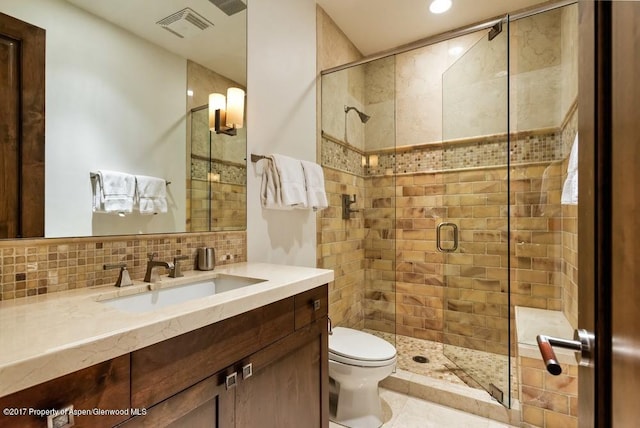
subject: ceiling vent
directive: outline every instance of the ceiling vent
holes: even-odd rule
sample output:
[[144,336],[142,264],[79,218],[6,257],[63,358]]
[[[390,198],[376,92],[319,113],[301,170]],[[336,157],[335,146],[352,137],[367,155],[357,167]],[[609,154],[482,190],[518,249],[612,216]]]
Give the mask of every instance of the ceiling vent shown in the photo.
[[200,33],[210,27],[213,27],[214,24],[190,8],[185,8],[157,22],[164,29],[181,38],[188,38]]
[[246,9],[246,5],[243,1],[239,0],[208,0],[220,9],[229,16],[233,15]]

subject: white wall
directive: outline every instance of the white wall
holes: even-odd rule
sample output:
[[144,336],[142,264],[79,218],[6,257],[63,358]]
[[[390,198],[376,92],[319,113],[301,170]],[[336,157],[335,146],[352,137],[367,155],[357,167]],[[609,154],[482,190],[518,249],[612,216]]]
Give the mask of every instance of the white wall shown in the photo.
[[[248,78],[247,91],[248,153],[262,154],[279,153],[302,159],[316,161],[316,6],[314,0],[252,0],[248,9]],[[284,211],[266,210],[261,209],[259,194],[260,182],[260,164],[248,165],[247,180],[247,224],[248,260],[307,266],[316,266],[316,214],[307,210]]]
[[[2,0],[1,11],[46,30],[46,144],[45,237],[184,231],[186,218],[186,174],[184,166],[186,162],[186,60],[147,42],[61,0]],[[115,170],[162,177],[174,182],[169,188],[170,213],[153,216],[130,215],[124,218],[111,215],[92,213],[89,172],[99,169]]]

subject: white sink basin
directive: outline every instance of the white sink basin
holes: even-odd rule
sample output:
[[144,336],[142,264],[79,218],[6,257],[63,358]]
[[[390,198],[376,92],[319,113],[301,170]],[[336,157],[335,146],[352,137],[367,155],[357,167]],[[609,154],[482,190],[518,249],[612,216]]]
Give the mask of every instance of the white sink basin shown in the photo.
[[233,290],[257,283],[267,281],[262,279],[230,275],[219,274],[216,277],[191,283],[155,290],[127,296],[113,298],[100,301],[101,303],[122,311],[142,313],[151,311],[168,306]]

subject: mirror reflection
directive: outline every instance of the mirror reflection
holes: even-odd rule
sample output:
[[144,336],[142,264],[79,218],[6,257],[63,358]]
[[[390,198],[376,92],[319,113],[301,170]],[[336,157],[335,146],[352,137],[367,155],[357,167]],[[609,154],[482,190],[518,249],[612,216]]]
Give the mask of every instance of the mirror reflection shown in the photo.
[[[219,2],[215,0],[111,0],[107,3],[88,0],[3,0],[0,12],[45,30],[46,61],[44,65],[45,89],[44,174],[44,237],[65,237],[246,229],[246,122],[232,135],[209,133],[208,112],[209,93],[225,94],[230,87],[246,90],[246,5],[242,0]],[[98,171],[113,171],[160,178],[170,182],[166,188],[167,211],[143,216],[136,207],[124,216],[93,211],[90,173]],[[2,95],[20,90],[10,78],[0,74]],[[18,55],[9,37],[0,52],[4,56]],[[10,224],[12,220],[2,213],[0,223]],[[0,237],[43,236],[18,233]],[[23,181],[29,180],[29,168],[23,168]],[[6,26],[0,24],[0,37],[4,36]]]

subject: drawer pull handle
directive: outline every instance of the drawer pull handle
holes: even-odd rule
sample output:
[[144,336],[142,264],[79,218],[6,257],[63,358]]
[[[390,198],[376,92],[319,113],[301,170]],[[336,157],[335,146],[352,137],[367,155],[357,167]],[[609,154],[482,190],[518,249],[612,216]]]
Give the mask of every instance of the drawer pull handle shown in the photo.
[[312,302],[314,310],[317,311],[320,309],[321,305],[320,300],[315,300]]
[[47,416],[47,428],[70,428],[75,426],[73,410],[74,409],[73,405],[69,405],[58,412]]
[[228,390],[237,386],[237,372],[235,372],[231,374],[226,376],[225,382],[225,386],[227,390]]
[[243,379],[246,379],[252,376],[253,372],[252,367],[252,363],[250,363],[242,367],[242,371]]

